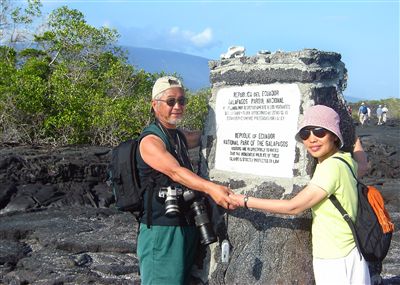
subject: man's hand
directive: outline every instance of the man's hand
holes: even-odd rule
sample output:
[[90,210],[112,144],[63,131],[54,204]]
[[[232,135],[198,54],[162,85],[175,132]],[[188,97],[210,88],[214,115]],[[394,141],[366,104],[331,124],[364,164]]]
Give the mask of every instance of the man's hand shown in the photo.
[[245,196],[241,194],[231,194],[230,197],[235,201],[238,203],[239,207],[244,207],[244,198]]
[[212,188],[208,193],[215,202],[220,206],[225,208],[226,209],[235,209],[239,206],[238,202],[233,199],[228,195],[233,194],[234,194],[231,189],[228,188],[228,187],[216,184],[215,185],[214,183]]

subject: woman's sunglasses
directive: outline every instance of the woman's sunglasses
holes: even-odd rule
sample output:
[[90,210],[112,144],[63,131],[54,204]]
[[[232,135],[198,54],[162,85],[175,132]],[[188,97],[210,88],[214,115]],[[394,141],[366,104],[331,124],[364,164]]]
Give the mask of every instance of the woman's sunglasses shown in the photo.
[[299,137],[303,140],[307,140],[311,134],[312,131],[313,135],[319,138],[323,138],[327,133],[328,131],[325,129],[320,127],[317,127],[313,128],[303,128],[299,133]]
[[174,107],[176,103],[177,103],[182,106],[185,106],[187,103],[187,98],[185,97],[179,97],[178,99],[174,98],[169,98],[165,100],[159,99],[155,99],[155,101],[160,101],[165,102],[168,106],[173,107]]

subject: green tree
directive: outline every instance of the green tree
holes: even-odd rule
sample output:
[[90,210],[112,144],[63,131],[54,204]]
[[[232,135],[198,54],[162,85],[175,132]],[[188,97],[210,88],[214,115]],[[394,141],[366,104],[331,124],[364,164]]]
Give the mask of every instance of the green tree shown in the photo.
[[[101,54],[107,50],[112,50],[115,54],[119,49],[114,44],[119,36],[116,30],[104,27],[96,28],[86,23],[83,13],[75,9],[69,9],[66,5],[51,12],[49,18],[47,25],[48,29],[43,34],[35,36],[35,41],[52,56],[51,64],[58,62],[67,62],[70,66],[70,72],[75,71],[71,76],[78,78],[84,68],[88,69],[96,67],[98,64],[97,60]],[[84,66],[82,62],[86,63]],[[76,68],[76,70],[71,69]]]
[[9,130],[12,130],[16,122],[15,118],[13,115],[15,110],[13,102],[13,91],[11,87],[13,86],[13,76],[16,72],[16,51],[13,49],[6,46],[0,46],[0,125],[2,136],[8,141],[10,136],[14,134],[10,134]]
[[52,70],[49,80],[48,115],[44,123],[45,133],[64,143],[89,143],[98,139],[91,137],[99,132],[93,129],[93,122],[97,122],[96,116],[102,115],[95,112],[101,106],[106,106],[108,100],[107,95],[115,94],[115,89],[119,89],[118,97],[125,92],[129,92],[129,83],[121,84],[132,76],[132,69],[124,63],[125,58],[120,50],[112,45],[118,37],[117,31],[106,28],[96,28],[87,24],[82,13],[64,6],[50,13],[48,25],[49,29],[42,34],[35,37],[37,42],[47,53],[51,59],[49,63]]
[[[18,52],[8,47],[0,47],[0,131],[1,139],[27,143],[79,144],[84,143],[107,145],[114,145],[125,139],[138,135],[152,116],[150,112],[151,90],[156,79],[167,74],[163,73],[150,73],[136,69],[128,63],[126,54],[115,45],[118,35],[117,31],[106,28],[96,28],[87,24],[82,13],[64,6],[51,12],[47,28],[43,33],[35,35],[37,49],[28,48]],[[196,94],[186,93],[190,100],[187,108],[189,113],[182,126],[194,129],[201,129],[206,112],[209,89]]]
[[23,141],[32,143],[38,135],[44,114],[44,97],[46,93],[46,85],[47,63],[35,58],[28,59],[20,69],[16,68],[17,54],[14,49],[6,47],[1,47],[2,60],[0,62],[0,76],[3,80],[0,80],[0,118],[3,135],[12,141]]
[[208,89],[202,89],[195,93],[187,92],[188,102],[186,109],[186,114],[182,124],[184,127],[195,130],[201,130],[203,127],[205,119],[208,113],[208,101],[211,95],[211,91],[208,87]]

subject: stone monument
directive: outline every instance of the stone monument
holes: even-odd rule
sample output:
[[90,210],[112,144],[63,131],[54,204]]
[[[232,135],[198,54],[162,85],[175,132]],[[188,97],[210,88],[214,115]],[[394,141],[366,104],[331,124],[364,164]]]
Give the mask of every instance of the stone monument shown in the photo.
[[[341,117],[341,128],[345,142],[345,149],[350,150],[354,142],[354,129],[342,92],[346,86],[347,71],[339,53],[321,51],[313,49],[305,49],[297,52],[263,52],[253,56],[236,57],[209,62],[212,93],[209,104],[209,112],[204,128],[199,169],[200,175],[222,184],[227,185],[237,193],[246,193],[251,196],[278,199],[286,199],[294,196],[308,183],[315,163],[303,146],[294,139],[298,123],[307,107],[317,104],[326,105],[336,110]],[[313,276],[310,235],[311,221],[311,212],[307,211],[298,216],[285,216],[244,209],[229,211],[217,208],[213,213],[214,221],[220,241],[211,245],[207,264],[202,271],[202,279],[212,284],[312,284]],[[221,261],[221,242],[226,239],[230,245],[229,259]]]

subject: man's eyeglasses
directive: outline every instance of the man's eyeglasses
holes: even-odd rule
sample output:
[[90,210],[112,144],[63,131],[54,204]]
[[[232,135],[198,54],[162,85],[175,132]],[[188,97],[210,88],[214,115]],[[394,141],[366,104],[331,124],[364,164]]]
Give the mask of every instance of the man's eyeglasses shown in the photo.
[[160,101],[165,102],[168,106],[173,107],[174,107],[176,103],[177,103],[182,106],[185,106],[187,103],[187,98],[185,97],[180,97],[176,99],[174,98],[169,98],[165,100],[159,99],[155,99],[155,101]]
[[319,138],[323,138],[327,133],[328,131],[325,129],[320,127],[317,127],[313,128],[305,128],[301,130],[300,129],[299,136],[302,140],[307,140],[311,134],[312,131],[313,135]]

